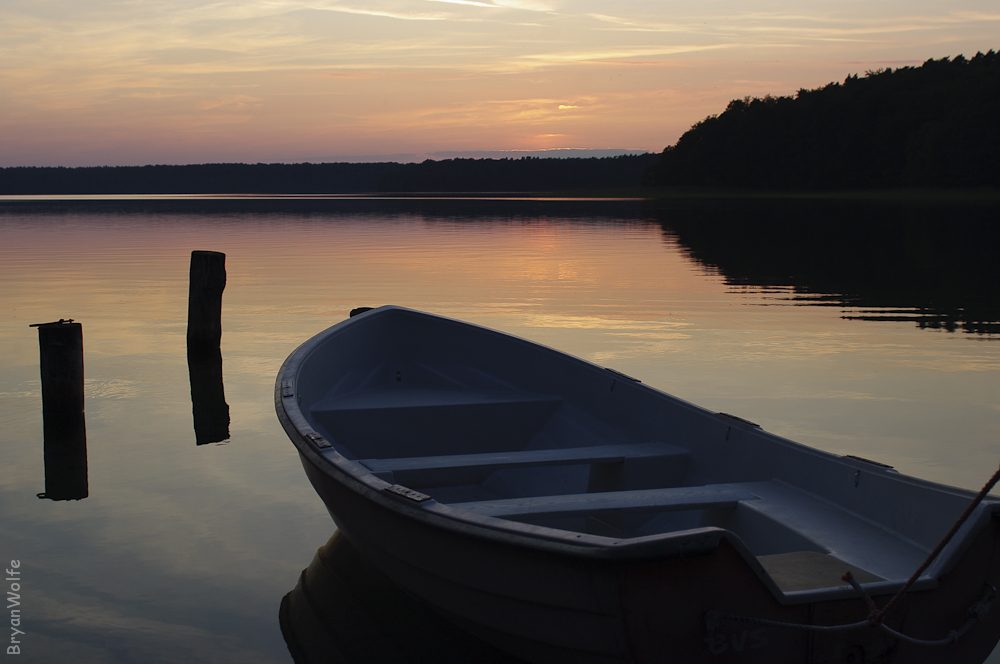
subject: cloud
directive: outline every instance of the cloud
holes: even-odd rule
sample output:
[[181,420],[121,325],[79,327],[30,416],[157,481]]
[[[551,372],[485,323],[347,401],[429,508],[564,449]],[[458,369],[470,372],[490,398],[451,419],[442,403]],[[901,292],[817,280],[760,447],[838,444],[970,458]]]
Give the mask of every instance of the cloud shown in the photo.
[[780,38],[792,37],[795,42],[826,41],[861,42],[866,37],[897,35],[922,31],[937,31],[944,25],[969,25],[981,21],[1000,21],[1000,14],[958,11],[937,15],[901,15],[885,17],[867,16],[861,13],[846,17],[827,14],[748,12],[729,15],[693,15],[667,23],[658,20],[658,16],[633,15],[621,16],[599,13],[588,13],[587,17],[610,26],[599,29],[625,32],[648,33],[685,33],[690,34],[744,36],[747,46],[753,45],[758,35],[768,35]]
[[261,107],[262,98],[245,95],[234,95],[203,100],[199,103],[199,107],[203,110],[228,109],[229,110],[244,110],[251,107]]
[[497,0],[496,4],[515,9],[539,12],[554,12],[556,9],[553,5],[533,0]]
[[602,62],[637,57],[667,56],[693,52],[733,48],[738,44],[722,44],[688,45],[671,45],[598,50],[586,50],[524,54],[518,60],[522,63],[534,66],[552,66],[575,63],[588,62]]
[[609,23],[620,27],[615,29],[640,32],[705,32],[705,24],[664,23],[639,17],[627,18],[602,14],[592,13],[587,15],[591,18],[603,23]]
[[[337,12],[412,21],[439,21],[448,19],[449,15],[441,13],[406,13],[382,10],[378,10],[340,5],[327,6],[322,8],[324,11]],[[429,1],[447,2],[457,4],[480,4],[482,3],[464,2],[458,2],[458,0],[431,0]]]
[[425,0],[429,2],[439,2],[443,3],[474,6],[492,8],[497,8],[500,6],[495,4],[473,1],[475,0]]

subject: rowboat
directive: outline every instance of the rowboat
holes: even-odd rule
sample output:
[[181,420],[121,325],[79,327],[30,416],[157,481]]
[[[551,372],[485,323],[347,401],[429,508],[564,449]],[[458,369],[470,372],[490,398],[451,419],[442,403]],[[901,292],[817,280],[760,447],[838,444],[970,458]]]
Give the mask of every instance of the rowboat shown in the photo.
[[300,455],[306,474],[342,533],[363,557],[426,608],[501,650],[531,662],[811,662],[981,663],[1000,639],[1000,610],[989,610],[1000,575],[1000,499],[908,477],[881,463],[819,451],[766,432],[748,420],[703,409],[619,373],[508,334],[405,308],[386,306],[360,313],[312,337],[289,356],[278,373],[274,398],[278,418]]

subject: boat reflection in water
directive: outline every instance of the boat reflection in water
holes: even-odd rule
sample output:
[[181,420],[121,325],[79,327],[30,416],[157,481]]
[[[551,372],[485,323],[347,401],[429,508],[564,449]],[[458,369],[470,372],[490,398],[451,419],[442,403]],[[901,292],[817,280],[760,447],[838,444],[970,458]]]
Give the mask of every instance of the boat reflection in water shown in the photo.
[[295,664],[345,664],[383,662],[419,664],[450,663],[516,664],[522,661],[500,651],[468,634],[433,612],[430,608],[402,590],[376,568],[366,561],[338,530],[318,552],[308,568],[303,571],[295,588],[282,598],[279,613],[281,630]]

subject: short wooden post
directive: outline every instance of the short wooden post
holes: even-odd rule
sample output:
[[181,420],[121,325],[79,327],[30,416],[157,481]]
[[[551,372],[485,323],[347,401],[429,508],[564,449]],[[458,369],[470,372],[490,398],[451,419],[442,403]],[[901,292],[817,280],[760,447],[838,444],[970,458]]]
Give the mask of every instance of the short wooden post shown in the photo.
[[220,252],[195,250],[191,255],[189,286],[189,301],[187,338],[188,352],[219,348],[221,343],[222,328],[221,324],[222,296],[226,283],[225,254]]
[[37,324],[39,336],[44,438],[45,491],[37,496],[54,500],[79,500],[88,496],[88,477],[84,399],[82,324],[62,319],[53,323]]
[[84,412],[84,390],[82,325],[71,320],[60,320],[55,322],[31,325],[38,328],[40,353],[40,368],[42,388],[43,413],[50,414]]

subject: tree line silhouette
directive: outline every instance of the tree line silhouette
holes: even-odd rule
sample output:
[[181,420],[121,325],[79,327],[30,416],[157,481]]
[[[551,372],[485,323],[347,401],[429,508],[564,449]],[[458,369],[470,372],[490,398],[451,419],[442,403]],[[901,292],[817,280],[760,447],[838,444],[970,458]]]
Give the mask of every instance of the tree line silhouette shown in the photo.
[[235,163],[221,164],[79,167],[14,167],[0,169],[0,193],[5,194],[199,194],[254,193],[284,194],[299,193],[355,193],[376,191],[379,178],[400,164],[390,163],[250,164]]
[[135,167],[13,167],[0,169],[0,194],[236,194],[240,193],[285,194],[455,192],[531,192],[636,187],[646,169],[657,161],[656,153],[598,158],[453,159],[409,164],[392,162],[370,163],[347,163],[154,165]]
[[847,77],[843,83],[834,82],[813,90],[801,89],[793,96],[734,99],[723,112],[700,121],[661,154],[659,162],[645,174],[644,184],[663,186],[706,186],[775,189],[856,189],[924,186],[943,187],[997,187],[1000,181],[1000,55],[991,50],[969,59],[960,56],[927,61],[920,67],[885,68]]
[[405,164],[385,174],[379,181],[379,191],[386,192],[526,192],[607,189],[637,187],[646,169],[655,164],[658,158],[656,154],[644,154],[597,158],[549,158],[525,157],[518,159],[454,159],[438,161],[428,160],[421,163]]

